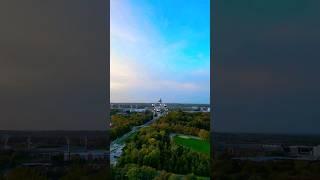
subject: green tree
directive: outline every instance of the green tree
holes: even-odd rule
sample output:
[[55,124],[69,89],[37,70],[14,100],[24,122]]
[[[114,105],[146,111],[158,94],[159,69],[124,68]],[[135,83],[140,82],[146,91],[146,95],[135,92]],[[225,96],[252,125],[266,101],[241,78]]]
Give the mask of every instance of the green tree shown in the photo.
[[157,171],[154,169],[149,167],[143,166],[141,167],[133,167],[129,168],[129,169],[126,175],[127,175],[128,179],[131,180],[152,179],[157,175]]
[[170,176],[168,180],[180,180],[180,177],[178,175],[174,174],[170,175]]
[[165,171],[161,171],[159,175],[160,176],[155,177],[154,180],[168,180],[171,174]]
[[197,177],[193,174],[189,174],[185,176],[184,179],[185,180],[197,180]]
[[36,171],[36,170],[29,168],[15,168],[8,173],[6,177],[7,180],[47,180],[47,178],[43,175],[39,174],[41,173]]
[[208,131],[206,130],[201,129],[198,134],[199,137],[203,139],[209,139],[210,135]]

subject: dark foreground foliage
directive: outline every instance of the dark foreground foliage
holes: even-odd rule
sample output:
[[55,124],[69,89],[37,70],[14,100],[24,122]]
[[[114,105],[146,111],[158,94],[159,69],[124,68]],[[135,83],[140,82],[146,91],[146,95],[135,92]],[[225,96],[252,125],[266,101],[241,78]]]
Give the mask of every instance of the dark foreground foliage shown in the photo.
[[246,161],[239,161],[227,159],[218,159],[213,161],[212,166],[212,177],[216,180],[320,180],[320,162],[305,161],[295,160],[273,161],[260,162]]

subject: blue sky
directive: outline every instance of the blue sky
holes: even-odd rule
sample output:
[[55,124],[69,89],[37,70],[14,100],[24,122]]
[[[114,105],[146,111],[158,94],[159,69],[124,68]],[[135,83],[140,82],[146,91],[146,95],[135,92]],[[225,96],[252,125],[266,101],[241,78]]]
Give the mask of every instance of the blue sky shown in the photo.
[[165,102],[188,103],[209,103],[210,87],[210,7],[209,0],[190,0],[186,1],[180,0],[137,0],[133,1],[129,0],[111,0],[111,24],[110,35],[111,47],[110,51],[111,59],[111,72],[110,76],[111,86],[111,102],[153,102],[161,97]]

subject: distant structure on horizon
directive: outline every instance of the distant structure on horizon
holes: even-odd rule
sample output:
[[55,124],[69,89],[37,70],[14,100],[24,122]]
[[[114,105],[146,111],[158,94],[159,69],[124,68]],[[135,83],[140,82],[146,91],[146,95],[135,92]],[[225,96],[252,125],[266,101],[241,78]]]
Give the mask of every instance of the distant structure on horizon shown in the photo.
[[166,104],[162,103],[162,99],[160,97],[160,101],[159,99],[158,103],[152,104],[153,110],[154,111],[154,115],[157,113],[166,113],[166,114],[168,113],[168,109]]

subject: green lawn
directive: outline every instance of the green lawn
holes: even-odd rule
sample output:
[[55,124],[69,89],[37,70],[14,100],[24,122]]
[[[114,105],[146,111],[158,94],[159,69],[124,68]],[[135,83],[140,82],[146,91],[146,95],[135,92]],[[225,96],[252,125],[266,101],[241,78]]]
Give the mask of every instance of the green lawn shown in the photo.
[[195,151],[207,154],[209,155],[210,153],[210,145],[209,141],[201,139],[198,139],[191,136],[181,135],[177,135],[173,137],[175,143],[178,143],[176,144],[181,145]]

